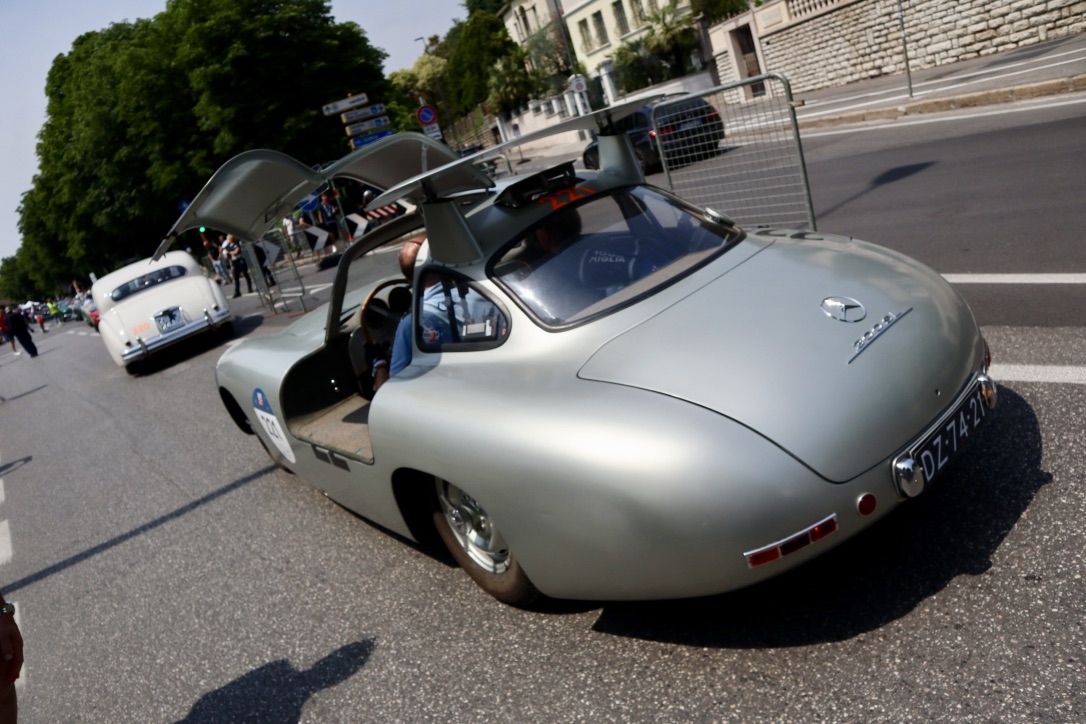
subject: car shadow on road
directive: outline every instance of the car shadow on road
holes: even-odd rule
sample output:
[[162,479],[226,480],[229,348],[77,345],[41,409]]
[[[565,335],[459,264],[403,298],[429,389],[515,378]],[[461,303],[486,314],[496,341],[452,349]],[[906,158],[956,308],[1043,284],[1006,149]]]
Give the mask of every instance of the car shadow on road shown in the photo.
[[606,604],[593,628],[597,631],[636,638],[704,647],[735,648],[791,647],[848,639],[899,619],[961,575],[983,576],[990,569],[992,556],[1051,475],[1041,469],[1042,439],[1037,418],[1031,406],[1011,389],[999,387],[999,404],[989,425],[978,432],[969,451],[943,471],[934,488],[838,548],[782,576],[734,593],[683,601]]
[[220,354],[225,351],[231,340],[246,336],[261,326],[264,320],[259,314],[235,318],[230,330],[224,329],[211,333],[203,333],[177,343],[146,359],[131,363],[127,371],[134,377],[153,375],[181,363],[187,362],[200,355],[218,348]]

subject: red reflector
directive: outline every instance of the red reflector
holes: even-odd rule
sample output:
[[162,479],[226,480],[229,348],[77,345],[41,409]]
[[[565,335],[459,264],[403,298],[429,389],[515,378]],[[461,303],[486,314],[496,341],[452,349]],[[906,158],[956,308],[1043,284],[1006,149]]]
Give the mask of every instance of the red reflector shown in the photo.
[[775,547],[752,553],[748,555],[748,563],[752,568],[776,560],[781,557],[780,550],[776,547]]
[[812,541],[812,536],[806,532],[793,537],[779,545],[783,555],[787,555],[795,552],[809,545]]
[[650,130],[648,135],[649,135],[650,138],[656,138],[656,134],[657,135],[655,130]]
[[877,500],[873,494],[868,493],[863,495],[857,502],[857,508],[859,513],[864,516],[870,515],[875,511],[877,504]]
[[836,518],[830,518],[825,521],[816,525],[810,529],[810,537],[812,541],[818,541],[833,533],[837,530],[837,523]]

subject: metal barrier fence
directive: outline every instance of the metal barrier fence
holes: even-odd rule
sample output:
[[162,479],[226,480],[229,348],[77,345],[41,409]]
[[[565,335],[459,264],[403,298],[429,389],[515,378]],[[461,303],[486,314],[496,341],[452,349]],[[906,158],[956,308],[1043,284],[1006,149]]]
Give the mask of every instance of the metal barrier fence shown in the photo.
[[815,230],[815,219],[790,85],[784,75],[766,74],[711,89],[705,92],[662,101],[653,108],[652,119],[661,161],[670,190],[694,203],[724,213],[747,227],[771,226]]

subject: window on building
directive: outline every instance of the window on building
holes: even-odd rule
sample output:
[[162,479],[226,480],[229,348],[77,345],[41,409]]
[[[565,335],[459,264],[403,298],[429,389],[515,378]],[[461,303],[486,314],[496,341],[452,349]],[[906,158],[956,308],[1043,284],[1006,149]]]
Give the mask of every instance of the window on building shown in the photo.
[[603,16],[601,11],[597,11],[592,16],[592,18],[598,42],[598,46],[603,46],[609,44],[609,38]]
[[622,1],[620,0],[612,3],[612,8],[617,29],[620,36],[624,36],[630,32],[630,28]]
[[582,48],[586,53],[592,50],[593,48],[592,40],[587,19],[579,20],[578,27],[581,38]]

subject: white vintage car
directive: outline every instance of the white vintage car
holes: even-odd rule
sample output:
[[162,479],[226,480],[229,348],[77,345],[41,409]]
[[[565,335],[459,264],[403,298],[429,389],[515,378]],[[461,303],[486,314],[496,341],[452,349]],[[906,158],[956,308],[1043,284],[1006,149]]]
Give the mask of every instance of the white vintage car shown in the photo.
[[205,276],[196,260],[185,251],[173,251],[156,260],[146,259],[127,265],[98,279],[92,287],[91,294],[100,314],[99,331],[108,352],[116,363],[130,371],[135,371],[134,363],[148,359],[151,355],[192,336],[206,332],[219,331],[227,335],[232,332],[232,313],[220,286]]

